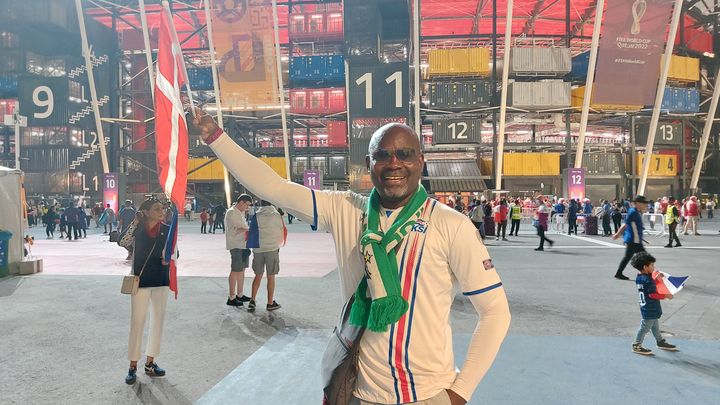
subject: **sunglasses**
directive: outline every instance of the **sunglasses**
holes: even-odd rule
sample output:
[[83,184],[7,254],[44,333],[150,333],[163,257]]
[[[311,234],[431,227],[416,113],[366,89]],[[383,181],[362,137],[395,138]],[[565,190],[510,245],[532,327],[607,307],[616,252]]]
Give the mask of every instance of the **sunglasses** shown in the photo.
[[400,162],[409,163],[413,162],[416,158],[417,154],[415,150],[411,148],[402,148],[394,150],[378,149],[373,152],[371,156],[372,160],[378,163],[385,163],[389,162],[394,155]]

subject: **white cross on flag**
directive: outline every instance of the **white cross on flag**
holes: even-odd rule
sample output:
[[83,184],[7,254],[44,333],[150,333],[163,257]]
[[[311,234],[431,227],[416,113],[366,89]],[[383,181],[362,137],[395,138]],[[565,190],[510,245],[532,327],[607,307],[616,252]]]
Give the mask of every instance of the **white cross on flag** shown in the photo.
[[188,130],[179,89],[188,81],[181,49],[168,7],[163,7],[159,32],[158,47],[157,70],[155,88],[155,108],[156,150],[159,181],[166,194],[176,206],[181,215],[184,211],[187,184],[188,150]]

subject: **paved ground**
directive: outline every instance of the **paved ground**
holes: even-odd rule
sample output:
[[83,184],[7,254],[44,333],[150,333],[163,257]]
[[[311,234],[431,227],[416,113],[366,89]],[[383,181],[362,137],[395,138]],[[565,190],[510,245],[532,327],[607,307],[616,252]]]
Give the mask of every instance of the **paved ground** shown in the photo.
[[[0,352],[0,403],[7,404],[115,404],[260,403],[318,404],[317,363],[327,332],[333,325],[340,303],[333,249],[327,234],[309,232],[306,224],[293,224],[283,256],[277,298],[284,308],[271,315],[260,309],[254,314],[225,306],[227,257],[223,235],[200,235],[197,224],[182,225],[180,298],[169,303],[160,364],[168,370],[168,377],[152,381],[142,375],[134,388],[124,384],[129,313],[129,297],[119,294],[120,275],[126,271],[123,251],[92,230],[87,240],[73,242],[46,240],[38,228],[28,231],[36,235],[35,255],[45,258],[45,273],[26,277],[9,277],[0,280],[0,337],[4,347]],[[550,234],[557,242],[552,250],[533,252],[537,239],[525,223],[520,236],[507,242],[488,240],[488,246],[507,290],[513,316],[510,334],[492,370],[478,389],[472,403],[487,404],[717,403],[720,393],[720,278],[716,267],[720,256],[720,222],[701,222],[701,236],[684,236],[682,249],[662,249],[665,239],[650,237],[649,251],[658,258],[658,267],[672,274],[692,276],[686,288],[672,301],[663,303],[662,330],[682,351],[645,358],[630,353],[630,342],[640,320],[634,283],[611,278],[623,252],[619,242],[600,237],[572,237]],[[458,295],[452,313],[457,358],[461,360],[476,318],[470,303]]]

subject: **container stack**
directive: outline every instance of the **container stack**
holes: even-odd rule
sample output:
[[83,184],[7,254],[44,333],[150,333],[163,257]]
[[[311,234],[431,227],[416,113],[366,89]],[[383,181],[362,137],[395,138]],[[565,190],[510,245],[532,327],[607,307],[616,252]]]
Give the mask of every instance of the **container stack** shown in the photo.
[[[295,117],[304,119],[303,124],[313,128],[306,131],[295,128],[292,133],[293,145],[301,150],[305,148],[348,148],[347,125],[343,113],[346,109],[345,62],[341,44],[344,40],[344,28],[343,10],[341,4],[309,4],[291,7],[288,19],[288,33],[291,46],[289,65],[289,110]],[[293,176],[302,177],[305,169],[318,169],[323,173],[323,177],[329,179],[346,179],[346,156],[334,157],[324,153],[313,153],[312,157],[296,153],[293,159]]]
[[433,49],[428,52],[428,77],[433,80],[428,87],[428,105],[431,109],[453,111],[458,111],[488,107],[493,104],[495,93],[490,81],[487,77],[490,72],[490,54],[488,48],[460,48],[456,49]]
[[516,79],[510,84],[508,95],[508,105],[515,108],[532,111],[566,108],[570,106],[570,83],[563,81],[562,77],[571,72],[571,66],[570,49],[558,47],[512,47],[511,52],[510,74]]

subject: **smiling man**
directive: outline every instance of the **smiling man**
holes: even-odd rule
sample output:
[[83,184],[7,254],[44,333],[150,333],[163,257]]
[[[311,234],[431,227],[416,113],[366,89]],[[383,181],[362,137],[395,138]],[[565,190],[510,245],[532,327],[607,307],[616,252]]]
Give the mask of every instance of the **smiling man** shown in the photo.
[[[374,188],[368,197],[353,192],[315,191],[280,177],[269,167],[234,143],[207,114],[198,113],[196,120],[205,141],[239,181],[252,192],[278,206],[286,207],[292,214],[332,234],[336,248],[343,299],[355,295],[350,322],[367,327],[359,346],[358,379],[353,393],[355,404],[465,404],[492,363],[509,327],[510,317],[507,300],[499,277],[475,227],[467,217],[429,197],[420,182],[424,159],[417,134],[410,127],[400,124],[388,124],[378,129],[372,136],[366,160]],[[459,282],[463,294],[469,298],[480,317],[460,372],[456,372],[449,319],[452,302],[455,298],[454,281]]]

